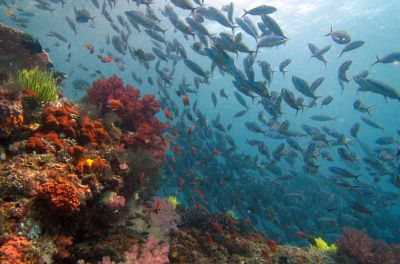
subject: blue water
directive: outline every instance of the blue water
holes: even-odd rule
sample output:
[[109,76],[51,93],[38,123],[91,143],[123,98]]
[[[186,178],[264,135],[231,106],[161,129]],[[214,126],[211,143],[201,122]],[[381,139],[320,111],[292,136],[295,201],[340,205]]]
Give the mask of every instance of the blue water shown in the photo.
[[[369,78],[380,80],[400,89],[399,64],[380,64],[370,67],[377,55],[382,56],[399,50],[399,1],[359,0],[348,1],[336,0],[326,1],[285,0],[281,1],[267,1],[268,5],[276,6],[279,10],[271,15],[280,25],[289,39],[283,47],[260,49],[256,59],[268,61],[276,72],[269,90],[279,92],[284,87],[295,93],[296,97],[302,96],[294,87],[291,81],[292,74],[311,82],[320,76],[326,79],[315,93],[320,96],[332,95],[334,99],[331,104],[320,109],[320,99],[315,108],[306,108],[296,116],[295,111],[282,102],[283,115],[277,121],[290,121],[290,129],[304,133],[300,125],[306,124],[318,127],[325,125],[332,127],[352,140],[350,148],[361,160],[355,163],[344,162],[337,154],[337,147],[324,148],[334,157],[335,162],[328,162],[319,157],[314,162],[320,167],[317,174],[308,174],[303,171],[304,162],[299,152],[294,166],[290,165],[283,160],[274,163],[287,175],[294,175],[293,170],[298,176],[285,181],[276,180],[277,176],[264,169],[266,161],[258,152],[256,147],[247,145],[246,139],[257,139],[263,141],[272,153],[281,142],[289,148],[285,140],[275,140],[249,131],[244,127],[244,122],[255,122],[261,125],[257,118],[258,113],[263,110],[262,105],[246,97],[250,110],[241,118],[232,118],[235,113],[244,109],[234,97],[233,77],[228,74],[222,76],[217,68],[208,85],[202,85],[197,94],[189,94],[191,103],[198,100],[198,108],[205,116],[214,136],[205,139],[185,134],[185,129],[175,128],[182,135],[177,141],[183,149],[183,155],[176,157],[177,163],[165,164],[164,183],[160,190],[160,195],[176,195],[181,203],[191,207],[196,200],[211,210],[224,212],[231,210],[237,217],[250,219],[259,229],[280,241],[300,243],[294,232],[300,231],[333,240],[340,234],[343,227],[351,226],[366,230],[371,236],[391,242],[400,242],[400,192],[390,181],[390,173],[399,174],[399,157],[383,162],[388,169],[388,174],[377,173],[380,179],[377,183],[367,172],[365,163],[361,159],[367,155],[360,147],[360,141],[373,149],[379,146],[374,141],[381,136],[398,136],[400,116],[398,100],[384,98],[376,94],[363,92],[357,94],[357,84],[353,81],[345,85],[343,95],[337,79],[337,68],[346,60],[353,60],[348,75],[352,76],[364,70],[369,70]],[[105,36],[117,34],[91,1],[73,1],[77,9],[86,8],[94,18],[95,23],[76,24],[78,34],[74,34],[63,17],[75,18],[72,4],[68,1],[62,9],[60,3],[49,3],[56,9],[52,13],[37,9],[34,1],[5,1],[17,18],[22,18],[20,9],[35,13],[23,30],[38,38],[43,47],[48,49],[56,69],[69,75],[62,87],[65,96],[78,100],[86,94],[82,91],[75,91],[72,86],[72,80],[81,79],[91,82],[101,76],[90,76],[98,69],[105,78],[115,74],[127,82],[141,88],[144,94],[148,92],[156,94],[159,99],[164,98],[157,84],[151,85],[145,80],[150,76],[156,81],[155,62],[150,63],[151,68],[147,70],[129,55],[123,56],[106,43]],[[167,29],[166,38],[169,42],[174,38],[184,45],[189,59],[197,62],[203,69],[210,70],[211,60],[194,53],[190,46],[194,42],[191,36],[186,41],[181,32],[175,32],[169,21],[158,11],[165,7],[166,1],[157,0],[151,6],[161,20],[161,27]],[[217,135],[221,134],[210,123],[219,114],[224,128],[231,122],[234,127],[226,133],[234,139],[237,146],[232,156],[223,151],[221,156],[214,156],[211,152],[217,148]],[[367,195],[361,195],[362,188],[351,190],[339,187],[329,180],[329,166],[343,167],[360,176],[358,182],[346,179],[349,183],[359,186],[366,184]],[[345,30],[349,32],[353,40],[365,40],[365,45],[338,58],[343,46],[333,42],[330,37],[325,37],[331,26],[336,30]],[[193,86],[194,75],[180,59],[176,66],[172,85],[166,89],[181,111],[184,107],[181,99],[175,92],[183,77]],[[374,105],[370,118],[376,121],[384,127],[384,131],[369,127],[360,120],[361,116],[370,117],[353,109],[353,103],[357,98],[367,106]],[[124,12],[133,9],[145,11],[144,5],[138,7],[131,1],[119,0],[112,10],[107,3],[107,9],[118,26],[117,15],[125,17]],[[150,52],[153,45],[144,31],[140,33],[131,27],[132,32],[128,45]],[[333,47],[324,55],[330,61],[325,68],[323,63],[313,58],[307,46],[310,42],[321,48],[329,44]],[[96,56],[101,48],[124,60],[122,71],[116,63],[103,64]],[[235,1],[235,17],[240,17],[244,11],[264,2]],[[372,216],[349,209],[349,202],[355,200],[360,202],[374,212]],[[232,32],[217,23],[206,19],[204,23],[211,33]],[[3,3],[0,15],[1,21],[14,27],[21,27],[7,15],[7,8]],[[337,121],[317,122],[309,118],[316,114],[338,116]],[[248,54],[231,54],[237,67],[243,71],[243,60]],[[188,184],[182,190],[178,190],[178,178],[184,178],[189,183],[194,180],[202,183],[192,187]],[[292,59],[285,77],[278,70],[279,63],[286,59]],[[361,125],[358,141],[350,136],[350,127],[357,122]],[[45,35],[50,31],[61,33],[68,39],[68,44]],[[206,1],[205,5],[221,8],[229,1]],[[254,50],[256,44],[254,39],[243,32],[245,43]],[[206,199],[190,198],[195,187],[205,194]],[[311,140],[310,136],[296,139],[304,149]],[[183,20],[191,11],[174,8]],[[257,61],[254,65],[257,80],[263,80]],[[131,71],[143,79],[142,85],[132,80]],[[200,154],[194,157],[190,155],[190,146],[196,146]],[[217,94],[218,104],[214,109],[210,92]],[[87,42],[94,46],[94,54],[90,54],[84,46]],[[230,99],[221,98],[218,93],[223,87]],[[188,128],[192,122],[183,117],[178,117],[171,123],[178,124],[181,118],[185,119]],[[242,159],[245,154],[259,159],[246,162]],[[161,67],[172,69],[172,61],[161,63]],[[396,154],[398,145],[387,146]],[[221,187],[220,180],[225,176],[230,176]],[[261,20],[256,16],[250,16],[255,23]],[[208,164],[199,164],[198,160],[209,160]],[[193,169],[196,175],[188,174],[188,169]],[[236,169],[234,157],[240,159]],[[78,65],[84,65],[89,71],[82,70]],[[70,61],[66,61],[68,53],[72,53]],[[167,171],[170,166],[174,168],[173,173]],[[167,121],[161,112],[158,117]],[[169,160],[174,153],[169,151]],[[245,163],[248,167],[241,170]]]

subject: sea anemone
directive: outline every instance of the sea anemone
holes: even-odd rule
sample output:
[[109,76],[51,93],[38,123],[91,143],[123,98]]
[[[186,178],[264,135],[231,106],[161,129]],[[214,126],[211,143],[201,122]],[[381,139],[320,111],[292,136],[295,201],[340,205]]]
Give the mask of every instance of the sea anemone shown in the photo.
[[41,71],[38,67],[36,67],[30,70],[26,70],[26,69],[18,71],[17,75],[17,79],[19,83],[23,90],[28,90],[32,91],[36,100],[40,102],[52,102],[58,99],[59,85],[58,87],[57,81],[52,72]]

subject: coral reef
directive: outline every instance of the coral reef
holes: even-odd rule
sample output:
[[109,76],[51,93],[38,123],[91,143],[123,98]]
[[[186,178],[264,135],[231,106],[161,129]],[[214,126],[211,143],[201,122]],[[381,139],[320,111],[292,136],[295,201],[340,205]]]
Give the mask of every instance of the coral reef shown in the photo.
[[400,245],[389,245],[384,243],[383,241],[371,239],[368,235],[358,230],[350,228],[345,229],[341,238],[337,242],[338,251],[339,255],[338,258],[340,262],[345,263],[351,263],[351,260],[355,261],[361,264],[373,264],[384,263],[391,264],[400,263]]
[[27,238],[21,236],[21,237],[16,236],[10,239],[0,247],[0,259],[1,263],[5,264],[24,263],[30,263],[29,258],[29,250],[32,250],[32,246],[31,242],[26,239]]
[[151,151],[156,160],[160,161],[165,160],[165,154],[167,147],[166,141],[161,135],[165,130],[165,125],[160,122],[154,115],[160,111],[160,103],[155,99],[153,95],[147,94],[141,98],[140,90],[128,85],[125,87],[121,79],[116,76],[113,76],[108,79],[101,79],[94,82],[93,87],[88,90],[88,97],[90,102],[98,107],[101,113],[105,114],[108,112],[115,112],[121,120],[120,128],[126,131],[121,140],[126,146],[135,149],[142,148]]
[[0,68],[0,72],[5,72],[15,76],[18,70],[25,69],[30,69],[37,66],[41,70],[47,70],[52,64],[46,52],[43,51],[39,43],[29,35],[0,23],[0,55],[1,59]]
[[24,113],[22,104],[22,100],[14,93],[4,89],[0,89],[0,139],[4,138],[8,138],[11,134],[17,130],[22,126],[24,119]]
[[169,244],[158,239],[152,236],[150,236],[144,245],[140,248],[138,245],[134,245],[130,250],[125,252],[125,259],[126,263],[146,264],[150,263],[155,264],[164,264],[169,263],[168,255],[169,249]]

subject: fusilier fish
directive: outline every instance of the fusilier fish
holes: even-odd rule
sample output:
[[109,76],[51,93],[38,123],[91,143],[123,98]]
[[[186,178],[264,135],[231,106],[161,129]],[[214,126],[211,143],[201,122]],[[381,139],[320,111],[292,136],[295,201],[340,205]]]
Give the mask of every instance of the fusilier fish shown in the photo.
[[351,42],[351,38],[348,32],[342,30],[338,31],[333,31],[333,27],[331,26],[330,32],[325,35],[326,36],[331,36],[332,40],[337,43],[340,44],[347,44]]
[[351,51],[360,47],[364,45],[366,43],[363,41],[352,41],[343,48],[339,56],[340,58],[343,54],[343,53]]

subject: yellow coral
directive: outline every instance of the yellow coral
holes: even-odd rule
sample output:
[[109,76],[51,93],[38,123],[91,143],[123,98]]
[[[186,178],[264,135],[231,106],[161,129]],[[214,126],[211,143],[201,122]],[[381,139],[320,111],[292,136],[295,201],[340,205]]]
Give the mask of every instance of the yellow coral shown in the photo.
[[319,237],[314,239],[315,243],[316,244],[312,246],[313,248],[324,251],[329,251],[334,252],[338,249],[337,248],[335,244],[333,244],[329,246],[322,238]]
[[179,203],[177,200],[177,198],[173,196],[169,196],[167,199],[170,204],[175,208],[176,208],[176,207]]

